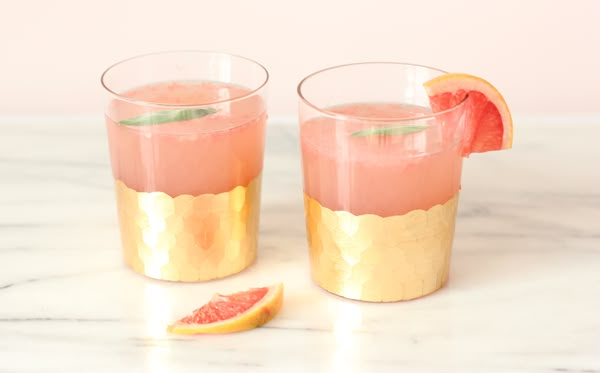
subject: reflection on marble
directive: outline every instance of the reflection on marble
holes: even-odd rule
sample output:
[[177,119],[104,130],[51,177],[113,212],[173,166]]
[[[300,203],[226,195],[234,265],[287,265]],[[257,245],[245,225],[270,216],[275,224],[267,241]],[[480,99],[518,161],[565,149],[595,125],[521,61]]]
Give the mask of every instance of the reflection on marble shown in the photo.
[[[191,371],[322,372],[404,371],[419,372],[600,372],[600,169],[597,164],[600,159],[600,116],[576,116],[566,117],[517,117],[513,151],[475,155],[466,159],[449,284],[430,296],[409,302],[374,304],[346,300],[322,290],[310,280],[304,223],[297,132],[293,123],[272,122],[268,130],[268,148],[263,181],[263,198],[258,259],[249,269],[231,278],[196,284],[168,283],[141,277],[122,263],[111,177],[102,118],[0,118],[0,372],[187,372]],[[282,280],[286,285],[286,299],[280,315],[263,328],[232,335],[184,337],[166,334],[164,326],[207,300],[214,291],[229,292]]]

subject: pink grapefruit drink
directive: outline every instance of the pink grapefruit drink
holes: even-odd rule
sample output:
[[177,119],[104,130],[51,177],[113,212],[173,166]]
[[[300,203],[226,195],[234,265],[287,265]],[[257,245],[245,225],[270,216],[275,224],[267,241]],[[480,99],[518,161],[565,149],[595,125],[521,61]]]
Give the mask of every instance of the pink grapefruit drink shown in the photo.
[[[135,126],[121,125],[118,120],[107,117],[107,127],[113,176],[138,192],[163,192],[173,197],[184,195],[216,194],[230,191],[237,186],[246,186],[262,172],[266,115],[263,110],[263,104],[259,95],[249,99],[231,103],[215,113],[194,119],[149,126]],[[124,94],[128,99],[176,105],[189,105],[208,104],[227,98],[243,97],[251,92],[247,89],[228,84],[209,82],[165,82],[137,88]],[[144,113],[146,108],[115,100],[110,110],[119,113],[119,119],[131,118]]]
[[104,73],[102,81],[110,96],[106,111],[106,122],[112,171],[114,177],[122,245],[126,264],[136,271],[150,277],[172,281],[204,281],[228,276],[241,271],[252,263],[256,257],[266,117],[264,90],[268,75],[262,66],[244,58],[225,54],[193,51],[160,53],[136,57],[114,65]]
[[318,72],[304,79],[299,85],[300,107],[300,136],[304,182],[304,195],[308,242],[312,275],[317,284],[330,292],[352,299],[380,302],[415,299],[439,289],[447,281],[462,167],[461,140],[464,107],[459,102],[455,109],[439,113],[432,113],[423,83],[444,72],[419,66],[391,63],[365,63],[340,66]]
[[[342,126],[336,126],[336,119],[326,117],[309,120],[301,126],[305,193],[329,209],[347,211],[355,215],[373,214],[385,217],[405,214],[416,209],[427,210],[452,198],[460,188],[462,161],[458,142],[434,152],[424,150],[428,135],[426,131],[411,134],[382,136],[378,135],[351,136],[369,125],[359,118],[372,121],[388,118],[417,118],[432,114],[427,108],[397,104],[371,104],[353,104],[329,109],[330,112],[358,118]],[[419,151],[420,143],[424,147]]]

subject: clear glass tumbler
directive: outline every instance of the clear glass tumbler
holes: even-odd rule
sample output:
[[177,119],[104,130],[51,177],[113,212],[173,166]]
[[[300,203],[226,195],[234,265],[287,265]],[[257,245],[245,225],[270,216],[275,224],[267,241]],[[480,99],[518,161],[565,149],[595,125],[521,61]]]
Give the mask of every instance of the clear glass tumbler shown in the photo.
[[300,131],[304,185],[305,211],[312,276],[319,285],[330,292],[352,299],[377,302],[408,300],[427,295],[442,287],[448,278],[462,168],[461,142],[466,112],[464,102],[450,110],[433,114],[423,83],[445,72],[422,66],[398,63],[360,63],[327,68],[307,77],[298,85]]
[[242,271],[255,260],[257,247],[261,181],[267,113],[265,93],[269,74],[263,66],[246,58],[222,53],[194,51],[156,53],[130,58],[108,68],[100,79],[108,95],[105,113],[111,162],[115,184],[119,222],[125,262],[135,271],[153,278],[174,281],[204,281],[223,277]]

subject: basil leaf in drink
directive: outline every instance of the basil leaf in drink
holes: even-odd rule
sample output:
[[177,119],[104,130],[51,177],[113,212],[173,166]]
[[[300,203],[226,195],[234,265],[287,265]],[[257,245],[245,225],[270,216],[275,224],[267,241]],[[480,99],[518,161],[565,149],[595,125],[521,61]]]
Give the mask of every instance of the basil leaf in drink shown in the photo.
[[168,110],[152,112],[147,113],[119,121],[117,124],[129,126],[147,126],[189,120],[203,117],[217,112],[217,110],[213,108],[200,108],[196,109],[188,109]]
[[429,127],[422,125],[408,125],[404,126],[378,127],[373,127],[368,129],[354,132],[349,136],[355,137],[359,137],[379,135],[381,136],[392,135],[401,135],[414,133],[422,131]]

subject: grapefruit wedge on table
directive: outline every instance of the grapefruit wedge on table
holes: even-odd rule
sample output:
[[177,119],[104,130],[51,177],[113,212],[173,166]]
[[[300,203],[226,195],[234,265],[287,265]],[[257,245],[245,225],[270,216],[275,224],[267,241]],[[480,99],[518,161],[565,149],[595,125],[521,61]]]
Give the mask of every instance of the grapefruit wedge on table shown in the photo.
[[433,112],[440,112],[451,108],[465,101],[466,109],[468,114],[467,118],[463,144],[463,156],[467,156],[472,153],[484,152],[496,150],[508,149],[512,147],[513,129],[512,118],[508,106],[500,93],[492,84],[481,78],[467,74],[449,73],[437,77],[425,83],[424,86],[428,94]]
[[167,330],[172,333],[181,334],[212,334],[238,332],[258,327],[271,320],[280,310],[283,300],[283,284],[279,283],[269,287],[254,288],[228,295],[215,294],[209,302],[200,308],[193,311],[193,313],[168,326]]

